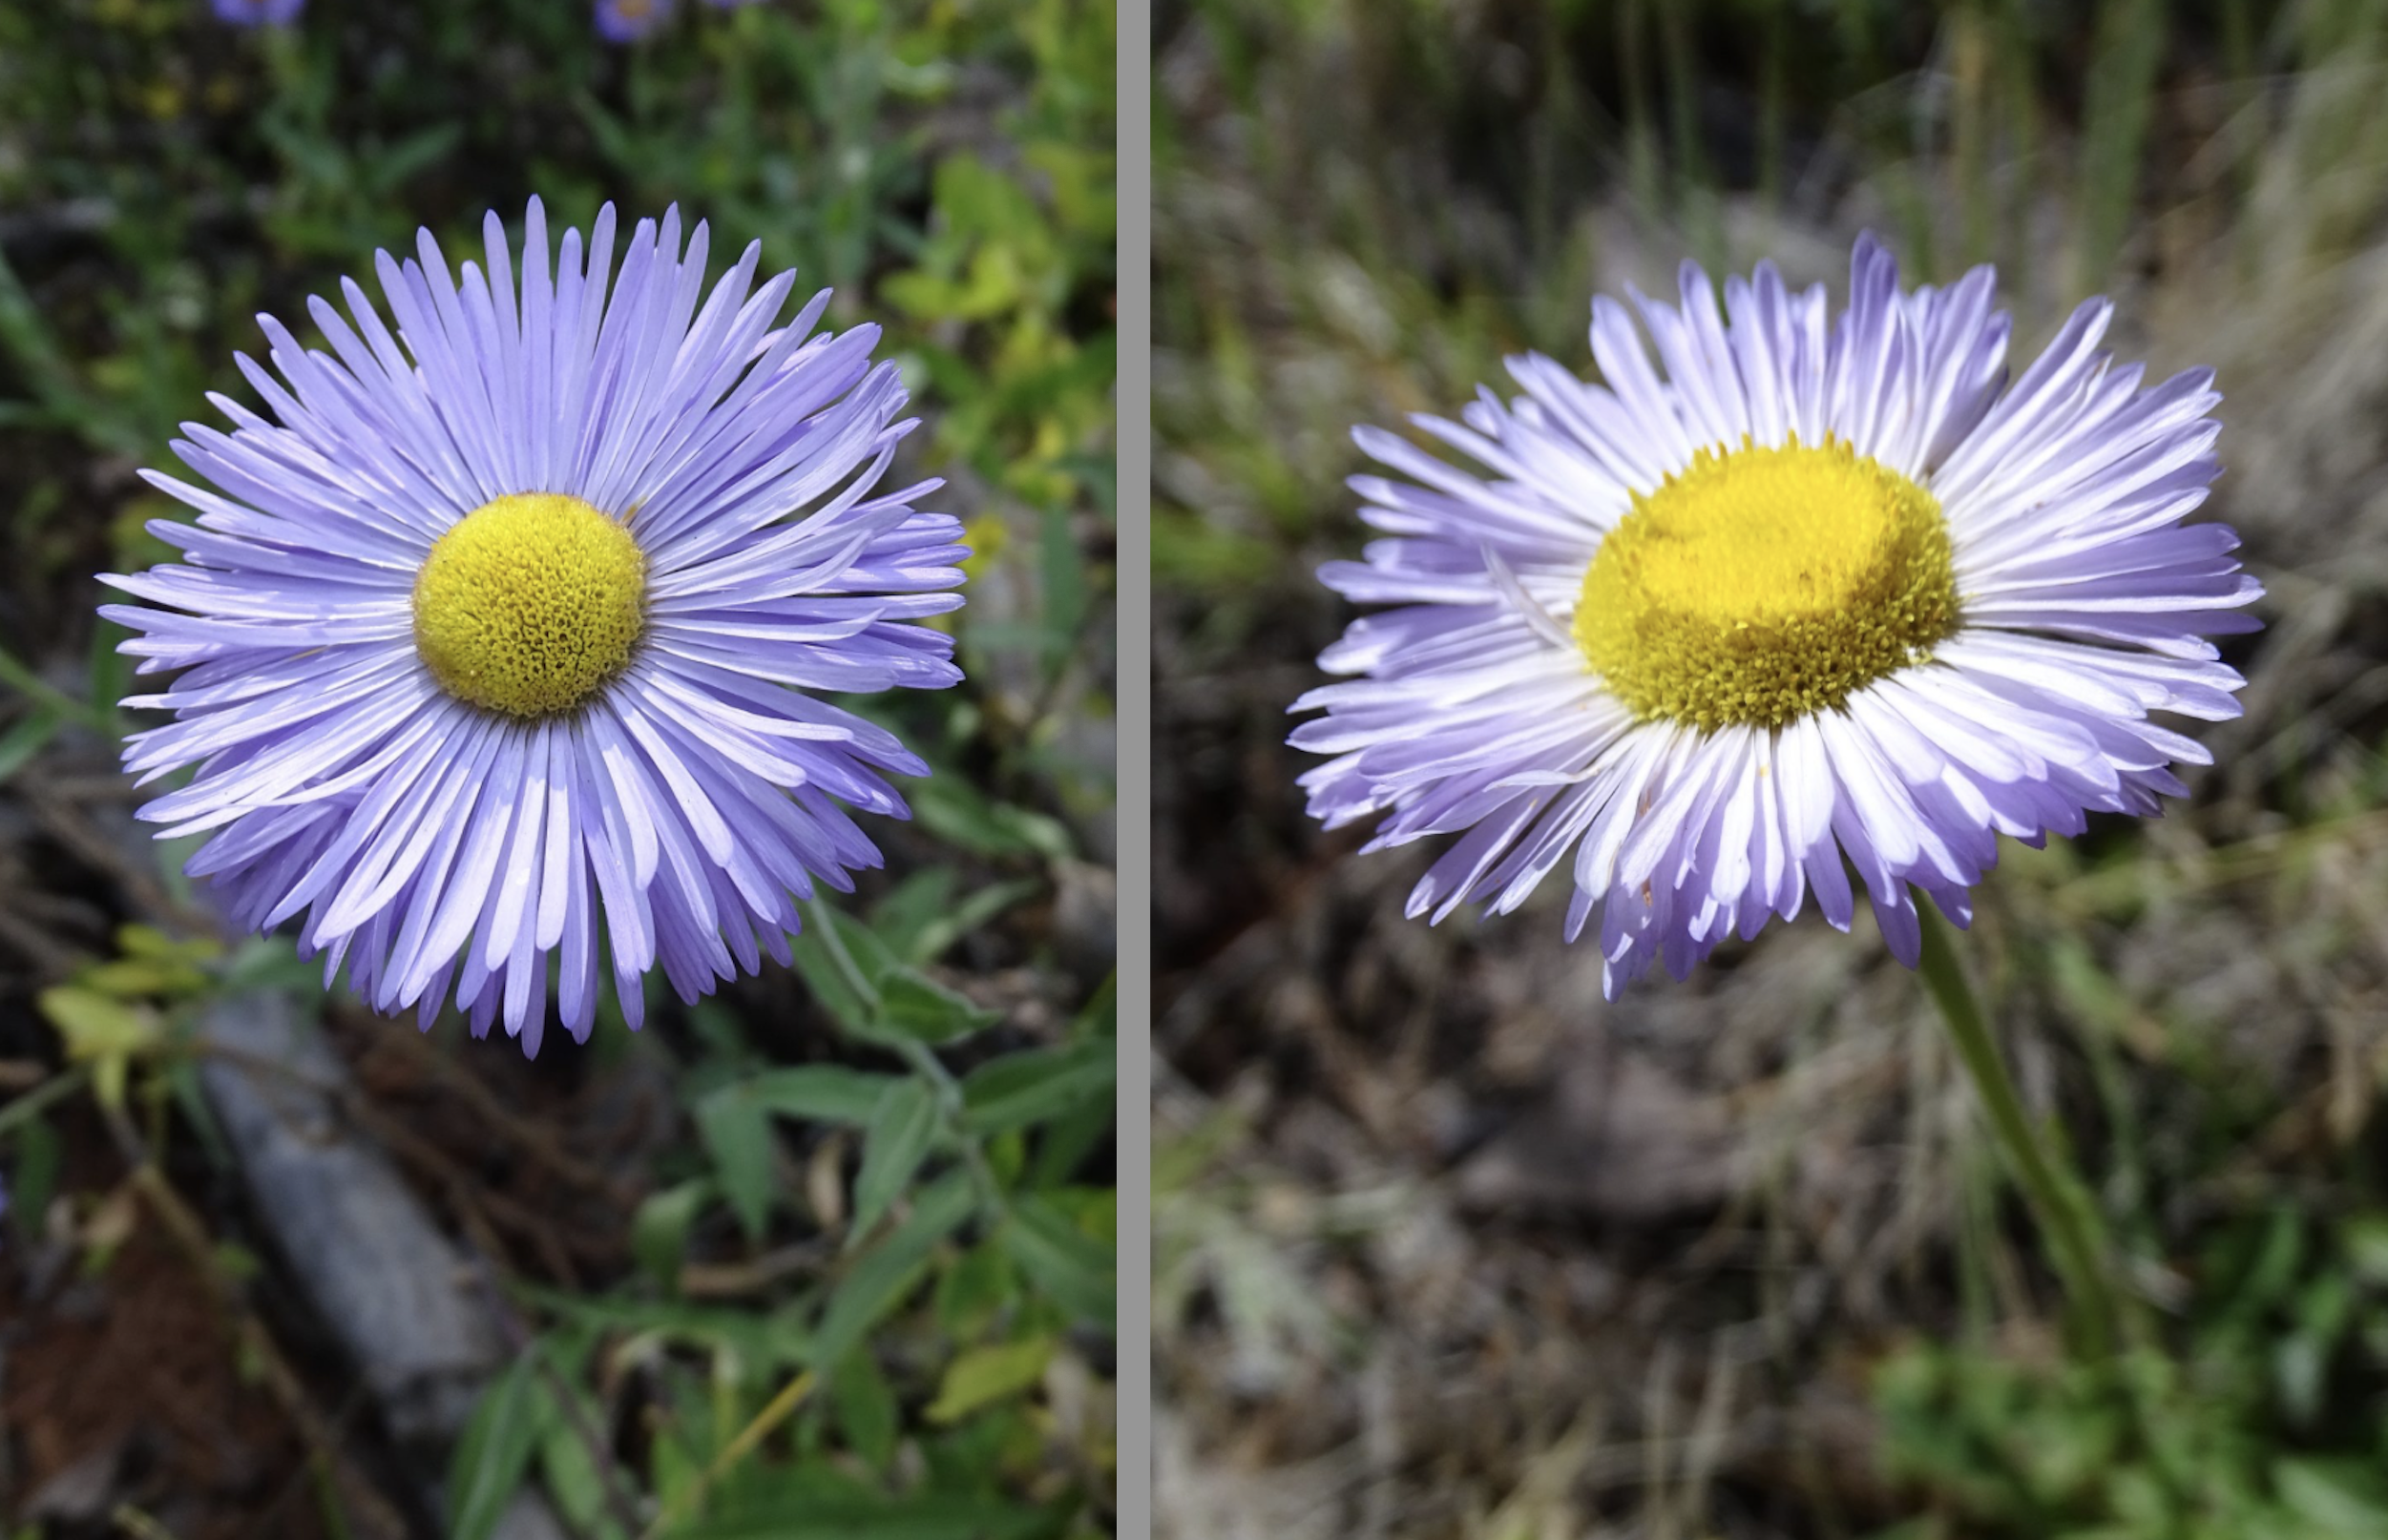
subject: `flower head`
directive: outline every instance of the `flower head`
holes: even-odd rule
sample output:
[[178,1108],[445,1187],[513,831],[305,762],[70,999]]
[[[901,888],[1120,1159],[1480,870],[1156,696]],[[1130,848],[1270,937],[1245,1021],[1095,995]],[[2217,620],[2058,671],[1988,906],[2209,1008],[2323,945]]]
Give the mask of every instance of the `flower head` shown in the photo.
[[685,1000],[786,951],[798,899],[880,859],[845,809],[906,815],[884,775],[926,770],[890,733],[809,693],[953,685],[950,636],[912,622],[959,606],[959,524],[912,506],[937,483],[875,491],[910,422],[894,365],[871,363],[876,327],[816,335],[826,292],[780,325],[795,275],[755,285],[758,245],[705,295],[706,226],[683,239],[677,209],[636,225],[616,273],[614,210],[552,247],[534,199],[519,276],[496,216],[485,219],[486,261],[451,268],[427,231],[412,260],[377,260],[394,333],[358,283],[343,283],[348,314],[310,302],[329,354],[263,319],[274,374],[239,359],[273,419],[216,395],[232,433],[190,423],[175,452],[216,491],[152,472],[151,482],[199,511],[198,524],[153,523],[184,560],[104,581],[149,603],[105,606],[144,672],[184,670],[168,690],[124,702],[177,715],[129,741],[124,762],[146,781],[193,764],[198,774],[140,810],[168,835],[211,834],[187,869],[214,879],[238,922],[261,929],[304,913],[300,945],[383,1011],[416,1005],[427,1024],[449,990],[481,1033],[496,1015],[535,1052],[553,970],[563,1024],[585,1039],[605,975],[637,1026],[642,975],[658,965]]
[[304,9],[306,0],[212,0],[213,12],[219,20],[232,25],[286,27],[294,23]]
[[1511,911],[1562,861],[1574,883],[1565,933],[1574,940],[1597,913],[1609,994],[1661,958],[1678,979],[1726,937],[1797,914],[1810,891],[1832,925],[1850,926],[1854,869],[1895,955],[1916,962],[1918,889],[1961,926],[2002,833],[2031,843],[2082,830],[2087,810],[2147,814],[2185,789],[2169,766],[2210,758],[2149,713],[2227,719],[2243,681],[2204,637],[2256,628],[2230,528],[2183,524],[2218,472],[2210,370],[2155,385],[2097,350],[2111,306],[2085,302],[2020,381],[2004,370],[2008,326],[1985,266],[1946,289],[1901,290],[1894,260],[1868,236],[1854,250],[1849,308],[1831,318],[1821,285],[1793,294],[1770,264],[1728,281],[1721,311],[1705,272],[1684,265],[1680,309],[1635,296],[1664,375],[1620,303],[1595,300],[1590,338],[1603,385],[1589,385],[1539,354],[1510,361],[1519,399],[1481,394],[1457,423],[1420,417],[1419,427],[1487,468],[1471,474],[1379,429],[1358,430],[1359,447],[1408,480],[1356,476],[1366,520],[1392,536],[1320,575],[1351,599],[1398,607],[1354,622],[1321,665],[1361,678],[1310,691],[1295,709],[1324,709],[1291,741],[1336,758],[1303,776],[1311,812],[1331,826],[1383,814],[1370,849],[1458,834],[1412,893],[1409,911],[1440,919],[1465,902]]
[[660,29],[671,18],[675,0],[596,0],[594,16],[597,32],[608,41],[625,43],[640,40]]

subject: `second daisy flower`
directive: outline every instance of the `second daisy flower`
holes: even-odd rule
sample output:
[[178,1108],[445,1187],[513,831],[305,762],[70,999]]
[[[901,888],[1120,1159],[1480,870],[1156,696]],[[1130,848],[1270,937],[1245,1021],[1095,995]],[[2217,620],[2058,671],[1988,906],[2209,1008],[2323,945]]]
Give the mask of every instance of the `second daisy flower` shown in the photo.
[[1539,354],[1510,361],[1520,399],[1481,394],[1457,423],[1422,417],[1418,426],[1486,468],[1463,471],[1382,430],[1359,429],[1360,447],[1407,479],[1354,477],[1366,519],[1390,536],[1321,577],[1351,600],[1398,607],[1356,621],[1321,665],[1364,677],[1313,690],[1295,708],[1325,710],[1292,742],[1335,758],[1304,777],[1312,813],[1331,826],[1384,814],[1371,849],[1445,834],[1460,837],[1413,890],[1409,912],[1442,917],[1464,902],[1510,911],[1563,862],[1572,874],[1571,940],[1597,915],[1608,993],[1661,960],[1679,978],[1725,938],[1797,913],[1810,892],[1833,926],[1852,923],[1854,868],[1894,953],[1912,967],[1920,942],[1914,888],[1962,926],[2001,833],[2029,843],[2082,830],[2088,810],[2147,814],[2184,789],[2169,766],[2209,757],[2149,713],[2227,719],[2242,681],[2206,637],[2255,629],[2229,527],[2184,524],[2218,473],[2210,371],[2193,370],[2144,390],[2142,365],[2114,366],[2098,346],[2112,307],[2085,302],[2018,381],[2004,369],[2009,326],[1984,267],[1946,289],[1901,290],[1894,260],[1869,236],[1854,252],[1849,308],[1831,317],[1821,285],[1794,294],[1770,264],[1727,281],[1722,311],[1705,272],[1685,264],[1680,309],[1635,297],[1664,373],[1616,301],[1596,300],[1590,343],[1604,384],[1592,385]]

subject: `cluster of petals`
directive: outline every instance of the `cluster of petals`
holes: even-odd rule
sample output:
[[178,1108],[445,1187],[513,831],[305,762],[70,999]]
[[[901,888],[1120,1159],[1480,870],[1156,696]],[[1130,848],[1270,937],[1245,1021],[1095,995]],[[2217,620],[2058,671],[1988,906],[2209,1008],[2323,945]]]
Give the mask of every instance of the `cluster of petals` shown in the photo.
[[[595,0],[594,21],[598,34],[608,41],[618,43],[636,42],[657,32],[671,20],[676,7],[676,0]],[[739,9],[757,0],[705,0],[706,4],[717,10]]]
[[[2251,630],[2259,585],[2240,570],[2228,526],[2187,523],[2218,473],[2210,370],[2192,370],[2154,385],[2099,349],[2112,307],[2084,302],[2018,379],[2006,369],[2010,325],[1985,267],[1944,288],[1903,289],[1893,258],[1869,237],[1854,251],[1847,307],[1833,315],[1821,285],[1793,291],[1770,263],[1716,291],[1698,266],[1684,265],[1679,306],[1633,296],[1648,343],[1623,303],[1596,299],[1589,337],[1599,385],[1539,354],[1510,360],[1515,400],[1481,391],[1456,422],[1420,416],[1416,426],[1481,468],[1464,468],[1385,430],[1358,429],[1358,446],[1393,474],[1352,478],[1377,539],[1359,561],[1329,564],[1323,581],[1372,607],[1320,660],[1342,679],[1306,694],[1294,744],[1333,758],[1303,776],[1311,813],[1332,827],[1375,819],[1372,849],[1455,836],[1411,895],[1409,912],[1441,919],[1465,903],[1511,911],[1562,864],[1572,884],[1567,937],[1596,926],[1610,995],[1660,960],[1679,979],[1725,939],[1797,914],[1811,894],[1829,923],[1847,929],[1862,888],[1893,952],[1912,966],[1919,949],[1918,892],[1961,926],[2001,834],[2030,843],[2081,831],[2091,810],[2145,815],[2185,789],[2171,767],[2210,762],[2206,751],[2155,715],[2216,720],[2237,716],[2240,679],[2208,638]],[[1590,668],[1569,627],[1588,569],[1608,531],[1699,453],[1790,442],[1841,441],[1930,491],[1947,519],[1961,606],[1959,630],[1918,661],[1784,726],[1699,727],[1636,717]]]
[[287,27],[295,23],[304,7],[305,0],[212,0],[213,12],[220,21],[241,27]]

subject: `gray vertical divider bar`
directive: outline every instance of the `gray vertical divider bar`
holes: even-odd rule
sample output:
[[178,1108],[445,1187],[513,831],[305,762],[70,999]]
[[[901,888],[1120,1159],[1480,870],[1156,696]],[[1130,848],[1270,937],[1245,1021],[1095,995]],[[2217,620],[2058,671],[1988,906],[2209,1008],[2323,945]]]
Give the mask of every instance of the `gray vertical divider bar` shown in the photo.
[[1124,1540],[1146,1540],[1152,1530],[1152,1291],[1151,1093],[1152,948],[1150,925],[1152,863],[1151,487],[1152,160],[1152,10],[1146,0],[1124,0],[1118,13],[1118,283],[1119,369],[1116,386],[1118,466],[1118,722],[1117,813],[1119,832],[1118,1113],[1118,1533]]

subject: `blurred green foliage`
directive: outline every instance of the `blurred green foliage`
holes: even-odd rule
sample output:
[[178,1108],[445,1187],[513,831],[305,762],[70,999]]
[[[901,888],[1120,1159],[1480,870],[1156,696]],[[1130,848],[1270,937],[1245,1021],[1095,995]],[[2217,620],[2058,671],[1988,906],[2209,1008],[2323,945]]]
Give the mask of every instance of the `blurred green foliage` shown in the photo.
[[[567,1401],[639,1365],[662,1379],[664,1406],[648,1438],[640,1490],[652,1496],[660,1534],[1046,1536],[1092,1531],[1089,1492],[1109,1488],[1114,1434],[1108,1397],[1091,1359],[1107,1358],[1115,1302],[1116,1189],[1079,1175],[1111,1130],[1116,1052],[1108,986],[1078,1015],[1063,1042],[991,1057],[958,1076],[939,1057],[992,1027],[996,1018],[921,972],[957,935],[916,921],[921,894],[944,881],[933,868],[890,892],[866,921],[816,905],[799,944],[802,972],[853,1045],[894,1057],[901,1071],[765,1063],[728,1011],[699,1007],[708,1054],[683,1081],[700,1146],[670,1166],[632,1220],[640,1278],[602,1296],[535,1290],[527,1301],[552,1323],[488,1393],[456,1451],[449,1481],[450,1532],[467,1539],[489,1535],[519,1482],[534,1470],[579,1533],[619,1535],[621,1506],[589,1446],[596,1415],[575,1416]],[[682,1295],[692,1232],[724,1206],[758,1246],[809,1206],[817,1234],[840,1240],[823,1274],[765,1312],[692,1301]],[[780,1178],[779,1119],[860,1150],[852,1181],[796,1197]],[[737,1458],[768,1437],[791,1456],[773,1463]]]
[[[2143,1346],[2110,1367],[2063,1355],[2050,1341],[2000,1329],[2001,1280],[2013,1278],[1986,1161],[1959,1232],[1956,1260],[1965,1325],[1952,1340],[1899,1343],[1871,1364],[1885,1475],[1924,1501],[1929,1515],[1876,1533],[1875,1540],[2020,1533],[2060,1540],[2147,1540],[2184,1534],[2221,1540],[2354,1540],[2388,1532],[2388,1426],[2379,1397],[2388,1378],[2388,1217],[2357,1113],[2335,1107],[2286,1191],[2260,1172],[2260,1155],[2293,1120],[2271,1087],[2252,1080],[2230,1040],[2241,1024],[2171,1006],[2151,1010],[2104,967],[2084,938],[2139,922],[2197,885],[2268,878],[2292,892],[2331,851],[2378,822],[2377,798],[2321,810],[2314,822],[2176,864],[2124,838],[2015,851],[2004,874],[1995,921],[2008,1009],[2041,998],[2071,1028],[2105,1117],[2100,1200],[2145,1302],[2161,1305],[2160,1351]],[[2177,1210],[2186,1202],[2212,1205],[2185,1244]]]
[[[426,226],[453,249],[492,207],[515,231],[534,192],[557,223],[582,224],[609,198],[633,219],[673,204],[712,223],[717,256],[761,239],[765,264],[837,289],[833,323],[879,323],[929,427],[910,449],[971,531],[971,605],[952,619],[970,683],[943,695],[847,702],[895,726],[938,768],[911,786],[917,829],[888,836],[900,880],[867,886],[853,912],[813,906],[799,945],[814,1061],[787,1063],[793,1023],[723,997],[663,1023],[690,1132],[630,1222],[635,1273],[581,1294],[515,1286],[540,1333],[489,1394],[450,1471],[452,1532],[481,1536],[522,1481],[541,1482],[576,1534],[1021,1536],[1093,1532],[1112,1486],[1112,993],[1018,914],[1050,911],[1064,865],[1106,857],[1109,747],[1084,724],[1107,719],[1114,517],[1114,16],[1105,0],[848,0],[681,8],[660,34],[628,48],[601,41],[581,0],[413,0],[396,7],[316,3],[292,30],[224,28],[199,0],[0,0],[0,784],[74,734],[118,737],[126,674],[89,574],[167,557],[142,522],[181,512],[136,479],[217,388],[246,397],[230,355],[257,348],[256,311],[303,323],[304,302]],[[0,1113],[15,1225],[36,1227],[57,1183],[60,1103],[85,1091],[205,1130],[182,1024],[224,989],[297,982],[286,944],[260,942],[225,957],[138,926],[39,997],[62,1067]],[[1027,962],[1070,993],[1062,1030],[1024,1035],[953,988],[956,952]],[[723,1257],[801,1259],[733,1304],[687,1299],[682,1280]],[[665,1388],[620,1447],[603,1433],[633,1370]],[[597,1058],[625,1052],[618,1021],[600,1021]],[[168,850],[159,891],[188,898]]]
[[1501,385],[1504,356],[1536,348],[1583,368],[1587,296],[1621,269],[1659,276],[1686,255],[1721,275],[1769,256],[1830,274],[1846,257],[1815,243],[1856,215],[1891,241],[1909,282],[1944,282],[1977,262],[1995,261],[2025,343],[2086,294],[2189,258],[2223,257],[2281,282],[2378,227],[2388,126],[2370,107],[2388,61],[2388,25],[2374,0],[1549,0],[1475,9],[1339,0],[1177,0],[1159,9],[1160,51],[1202,63],[1161,78],[1156,94],[1156,566],[1164,589],[1202,600],[1198,636],[1212,652],[1239,646],[1301,591],[1315,561],[1345,551],[1350,425],[1455,409],[1482,384]]
[[2152,1540],[2185,1534],[2219,1540],[2355,1540],[2388,1535],[2388,1430],[2364,1386],[2388,1368],[2388,1216],[2372,1212],[2326,1221],[2286,1211],[2232,1223],[2210,1238],[2179,1355],[2133,1354],[2110,1370],[2075,1361],[2021,1358],[1971,1348],[1917,1344],[1890,1355],[1875,1370],[1887,1474],[1931,1492],[1941,1514],[1884,1531],[1877,1540],[1918,1540],[1983,1529],[2065,1540]]

